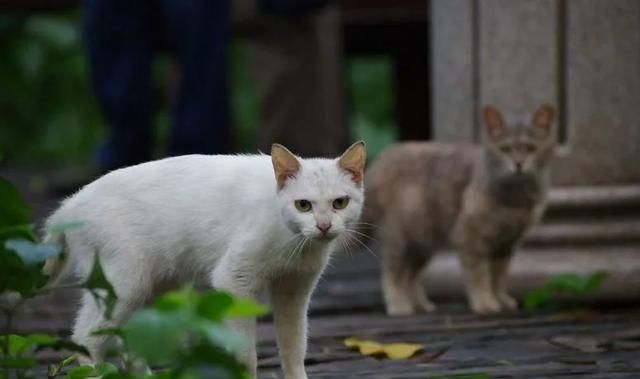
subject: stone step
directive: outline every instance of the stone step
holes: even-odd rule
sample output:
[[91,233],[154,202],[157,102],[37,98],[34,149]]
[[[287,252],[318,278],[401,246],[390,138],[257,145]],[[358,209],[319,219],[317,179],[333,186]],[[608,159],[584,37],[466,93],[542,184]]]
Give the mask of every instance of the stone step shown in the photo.
[[576,220],[569,220],[562,222],[555,222],[551,221],[545,222],[533,228],[525,239],[525,246],[556,246],[577,245],[594,244],[598,245],[607,244],[615,244],[622,245],[632,243],[640,243],[640,215],[634,218],[614,219],[596,219],[588,221]]
[[[572,273],[587,274],[602,270],[609,274],[600,288],[594,293],[587,296],[587,300],[606,302],[637,302],[640,298],[640,244],[632,246],[588,247],[578,249],[572,248],[562,248],[538,250],[534,249],[522,249],[514,257],[509,275],[509,287],[514,294],[520,298],[533,289],[543,286],[550,277],[563,273]],[[452,252],[439,255],[435,258],[427,273],[427,284],[434,297],[459,298],[463,295],[463,276],[457,257]]]
[[[588,274],[603,270],[609,274],[599,289],[581,300],[600,303],[635,304],[640,300],[640,244],[628,246],[588,246],[577,249],[572,247],[540,249],[522,248],[515,254],[509,274],[509,288],[514,295],[521,299],[529,292],[544,285],[554,275],[565,273]],[[312,313],[321,314],[344,311],[358,312],[383,309],[380,282],[380,272],[381,258],[363,252],[350,256],[341,254],[335,258],[320,282],[311,305]],[[435,256],[425,274],[426,285],[431,296],[440,304],[450,301],[463,301],[465,296],[463,275],[460,264],[455,252],[446,251]]]
[[640,185],[616,185],[618,186],[566,187],[562,187],[551,189],[549,196],[549,204],[544,218],[548,220],[562,218],[571,218],[616,217],[622,215],[636,215],[640,216]]

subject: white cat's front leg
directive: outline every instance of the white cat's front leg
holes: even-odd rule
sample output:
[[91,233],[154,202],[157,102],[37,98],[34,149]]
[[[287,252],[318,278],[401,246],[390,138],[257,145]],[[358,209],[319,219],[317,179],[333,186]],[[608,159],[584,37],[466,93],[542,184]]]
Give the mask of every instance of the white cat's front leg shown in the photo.
[[[244,336],[246,340],[246,345],[237,355],[238,359],[245,364],[252,378],[257,378],[257,363],[256,340],[256,317],[249,317],[247,318],[232,318],[225,320],[225,324],[230,328]],[[237,297],[250,298],[254,298],[251,289],[234,279],[228,273],[231,271],[218,270],[214,273],[212,283],[214,288],[224,291],[227,291]]]
[[284,275],[273,282],[271,288],[271,299],[279,349],[285,379],[307,379],[304,363],[307,345],[307,313],[310,297],[318,277],[311,274]]

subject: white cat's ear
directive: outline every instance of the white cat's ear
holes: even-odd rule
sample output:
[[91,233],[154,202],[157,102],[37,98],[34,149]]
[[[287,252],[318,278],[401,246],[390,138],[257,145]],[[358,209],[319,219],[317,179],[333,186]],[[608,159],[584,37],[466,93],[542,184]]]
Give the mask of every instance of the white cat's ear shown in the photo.
[[273,144],[271,150],[271,156],[278,188],[279,191],[284,187],[288,179],[296,176],[301,167],[300,163],[295,155],[282,145],[278,144]]
[[546,137],[550,134],[552,125],[555,117],[555,110],[553,106],[549,104],[543,104],[535,111],[533,116],[532,123],[533,127],[544,132]]
[[502,135],[505,130],[506,125],[503,117],[500,111],[494,107],[490,105],[484,107],[483,112],[484,121],[487,133],[487,134],[491,140],[498,138]]
[[353,181],[360,186],[363,180],[366,159],[366,146],[364,141],[358,141],[349,147],[338,160],[339,167],[347,171],[351,174]]

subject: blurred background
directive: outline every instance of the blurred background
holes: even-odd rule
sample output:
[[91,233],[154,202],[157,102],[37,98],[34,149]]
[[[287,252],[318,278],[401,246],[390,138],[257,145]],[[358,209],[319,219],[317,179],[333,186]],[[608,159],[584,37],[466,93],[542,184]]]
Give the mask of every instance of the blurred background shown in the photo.
[[[108,127],[91,88],[89,68],[82,39],[82,1],[11,1],[0,1],[0,117],[0,148],[3,164],[48,168],[82,164],[93,159],[96,150],[108,134]],[[353,41],[354,45],[346,58],[338,56],[343,64],[342,80],[349,95],[345,100],[349,105],[348,126],[354,138],[365,138],[374,153],[394,139],[397,133],[394,115],[394,61],[387,53],[393,53],[394,47],[389,45],[368,53],[359,53],[363,41]],[[252,73],[248,67],[246,43],[243,39],[243,30],[238,30],[229,42],[229,67],[231,123],[234,135],[229,150],[236,152],[255,152],[258,148],[259,105]],[[153,103],[154,145],[160,156],[161,146],[166,143],[171,123],[171,90],[168,86],[173,68],[170,55],[160,51],[153,63]],[[353,9],[345,16],[355,18],[351,22],[343,19],[339,29],[350,28],[381,16],[382,12],[369,13],[362,1],[351,1]],[[426,16],[413,16],[414,30],[422,34],[419,39],[426,41]],[[405,2],[423,12],[426,5],[421,1]],[[366,37],[358,30],[358,38]]]
[[[515,257],[508,286],[521,300],[562,274],[589,276],[595,272],[607,273],[602,285],[573,297],[603,305],[638,305],[640,287],[640,0],[60,0],[0,0],[0,175],[14,182],[34,209],[33,221],[37,224],[56,207],[60,199],[108,170],[163,156],[190,153],[267,152],[272,142],[282,143],[301,156],[337,156],[352,140],[365,139],[371,159],[396,140],[482,141],[479,111],[487,103],[502,109],[508,121],[528,115],[542,103],[552,103],[558,112],[556,130],[559,147],[552,168],[553,188],[543,223],[530,232]],[[365,254],[341,255],[320,284],[311,303],[311,316],[382,314],[383,310],[379,279],[379,256]],[[72,296],[57,294],[31,302],[18,318],[20,328],[67,335],[73,313]],[[443,309],[464,312],[462,273],[453,253],[438,256],[428,270],[427,283],[434,300],[449,299]],[[472,345],[466,339],[460,345],[477,347],[473,356],[485,356],[484,344]],[[517,334],[513,347],[528,340]],[[334,330],[336,321],[328,318],[327,330]]]

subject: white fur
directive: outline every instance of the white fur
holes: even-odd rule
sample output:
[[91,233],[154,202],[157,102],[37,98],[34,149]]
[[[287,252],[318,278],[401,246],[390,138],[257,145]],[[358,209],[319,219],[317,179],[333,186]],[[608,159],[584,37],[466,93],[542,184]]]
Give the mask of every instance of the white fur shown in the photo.
[[[64,239],[69,256],[61,277],[86,276],[97,252],[119,299],[112,320],[106,321],[90,295],[84,296],[74,329],[74,339],[88,347],[95,361],[103,359],[104,339],[89,335],[92,330],[123,322],[136,310],[160,292],[186,282],[204,282],[239,296],[249,297],[265,303],[271,302],[285,377],[291,379],[305,379],[304,359],[306,348],[306,314],[311,293],[336,244],[336,238],[322,239],[315,223],[331,221],[330,237],[339,237],[360,216],[363,200],[362,188],[353,182],[350,174],[339,167],[337,159],[299,159],[302,168],[294,178],[290,178],[283,189],[278,191],[270,157],[265,155],[229,156],[192,155],[165,159],[114,171],[88,185],[66,201],[47,221],[49,225],[73,221],[84,222],[81,228],[65,231]],[[234,319],[231,324],[251,340],[250,347],[240,356],[256,376],[255,319]],[[294,200],[307,199],[313,203],[313,212],[301,213],[294,205]],[[332,200],[343,196],[350,196],[350,204],[343,210],[332,209]]]

